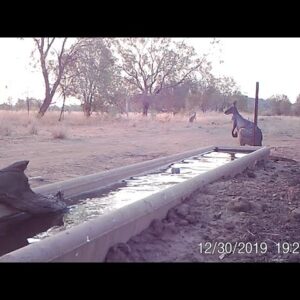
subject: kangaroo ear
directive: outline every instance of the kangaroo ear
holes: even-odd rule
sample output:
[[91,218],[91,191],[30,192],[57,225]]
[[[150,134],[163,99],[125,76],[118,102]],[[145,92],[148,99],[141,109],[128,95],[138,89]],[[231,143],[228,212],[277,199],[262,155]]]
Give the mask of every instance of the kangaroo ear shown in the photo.
[[1,171],[19,171],[24,172],[27,167],[27,166],[29,162],[30,161],[20,161],[16,162],[12,164],[5,168],[1,169]]

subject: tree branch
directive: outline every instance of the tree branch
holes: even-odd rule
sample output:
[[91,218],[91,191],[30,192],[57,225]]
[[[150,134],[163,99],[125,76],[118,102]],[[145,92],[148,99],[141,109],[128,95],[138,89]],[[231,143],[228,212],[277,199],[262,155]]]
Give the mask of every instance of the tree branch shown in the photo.
[[[49,44],[49,37],[47,40],[48,44],[45,52],[45,58],[46,58],[51,47],[55,40],[55,38],[52,38],[52,39]],[[43,37],[42,39],[44,39]]]

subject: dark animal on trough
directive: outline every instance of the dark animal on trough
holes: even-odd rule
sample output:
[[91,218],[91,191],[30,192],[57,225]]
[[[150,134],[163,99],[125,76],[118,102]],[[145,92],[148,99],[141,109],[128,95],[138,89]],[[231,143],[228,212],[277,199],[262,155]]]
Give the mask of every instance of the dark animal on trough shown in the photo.
[[3,203],[8,206],[13,207],[21,211],[26,212],[30,214],[35,215],[60,211],[66,209],[66,204],[63,200],[63,195],[60,191],[55,195],[46,195],[38,194],[31,190],[27,177],[24,172],[28,165],[29,161],[25,160],[26,161],[19,161],[12,164],[7,167],[0,170],[0,203]]

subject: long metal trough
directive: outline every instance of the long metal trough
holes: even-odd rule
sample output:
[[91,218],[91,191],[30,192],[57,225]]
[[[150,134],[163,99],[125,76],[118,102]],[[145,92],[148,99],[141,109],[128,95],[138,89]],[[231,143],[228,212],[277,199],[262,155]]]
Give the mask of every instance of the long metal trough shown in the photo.
[[[103,261],[110,247],[117,243],[126,242],[133,236],[147,228],[154,219],[161,219],[165,217],[169,209],[179,204],[187,198],[195,191],[222,177],[233,176],[243,171],[247,168],[252,167],[259,161],[267,159],[270,153],[270,149],[266,147],[240,147],[210,146],[210,147],[198,149],[162,158],[152,160],[116,169],[81,177],[58,183],[47,185],[33,190],[43,194],[55,193],[60,190],[64,192],[66,197],[77,197],[104,189],[131,176],[140,175],[188,157],[211,151],[233,151],[250,153],[245,156],[180,183],[130,204],[86,222],[56,234],[45,239],[16,250],[0,257],[0,262],[99,262]],[[26,217],[26,214],[17,212],[0,206],[0,221],[10,219]]]

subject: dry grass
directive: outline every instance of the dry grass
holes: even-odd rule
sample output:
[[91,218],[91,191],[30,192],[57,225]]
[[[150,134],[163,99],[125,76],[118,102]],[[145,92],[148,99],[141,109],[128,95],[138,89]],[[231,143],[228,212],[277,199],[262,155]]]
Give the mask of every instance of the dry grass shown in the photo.
[[32,122],[34,123],[28,124],[29,129],[28,131],[30,135],[38,135],[38,126],[36,122]]
[[[217,145],[238,146],[238,140],[231,137],[231,117],[222,113],[212,112],[204,113],[198,111],[196,119],[193,123],[189,123],[190,112],[174,114],[150,114],[144,118],[141,113],[131,113],[127,115],[96,114],[87,120],[80,111],[67,114],[62,122],[58,122],[59,112],[49,112],[41,119],[37,119],[33,113],[28,116],[26,112],[7,112],[0,111],[0,163],[2,167],[19,160],[30,160],[30,165],[26,173],[32,176],[43,176],[51,183],[126,165],[211,145]],[[288,117],[260,116],[258,122],[264,136],[263,145],[271,147],[274,155],[300,160],[300,155],[298,150],[300,146],[300,118],[294,117]],[[248,119],[253,120],[252,116],[242,114]]]
[[[35,135],[40,134],[46,136],[51,136],[56,139],[64,139],[68,137],[68,131],[76,132],[76,127],[90,128],[92,127],[101,129],[101,126],[120,126],[131,127],[141,129],[148,129],[156,128],[160,126],[172,128],[175,124],[182,127],[189,126],[209,129],[217,127],[221,129],[224,125],[228,127],[231,122],[231,118],[222,113],[214,112],[208,112],[206,113],[198,112],[195,120],[193,124],[189,124],[190,113],[179,113],[174,116],[172,113],[151,113],[146,117],[139,113],[130,113],[127,115],[101,113],[103,114],[94,114],[89,118],[84,117],[83,112],[74,112],[66,114],[62,123],[58,122],[59,112],[47,112],[45,116],[41,119],[36,119],[36,113],[31,112],[29,116],[26,111],[11,112],[9,111],[0,111],[0,136],[13,136]],[[265,135],[297,135],[300,130],[300,126],[299,117],[281,116],[262,116],[257,120]],[[242,114],[246,119],[253,120],[253,116],[249,114]]]
[[300,118],[295,116],[264,116],[264,117],[258,119],[260,125],[262,128],[264,133],[266,134],[278,136],[283,135],[300,137]]
[[[190,126],[188,121],[191,113],[179,113],[174,116],[172,113],[156,113],[150,112],[146,118],[141,113],[117,114],[101,113],[103,114],[93,114],[90,118],[86,118],[82,112],[73,112],[65,114],[63,122],[58,122],[59,116],[59,112],[47,112],[43,118],[39,119],[36,118],[36,112],[31,112],[29,116],[26,111],[11,112],[7,111],[0,111],[0,136],[14,137],[33,136],[39,135],[46,138],[63,139],[75,135],[82,137],[82,133],[77,134],[79,127],[81,132],[88,132],[87,136],[93,136],[100,134],[102,127],[107,127],[112,126],[116,127],[135,128],[140,131],[147,130],[155,130],[161,127],[167,129],[175,126],[182,127]],[[198,112],[197,117],[192,126],[197,127],[213,126],[221,124],[230,124],[230,118],[219,113],[210,112],[205,114]]]
[[12,134],[12,128],[10,126],[3,124],[1,124],[0,127],[0,136],[11,136]]
[[55,139],[66,139],[68,135],[67,132],[67,130],[65,126],[56,126],[53,128],[52,129],[51,134],[52,132],[52,137]]

